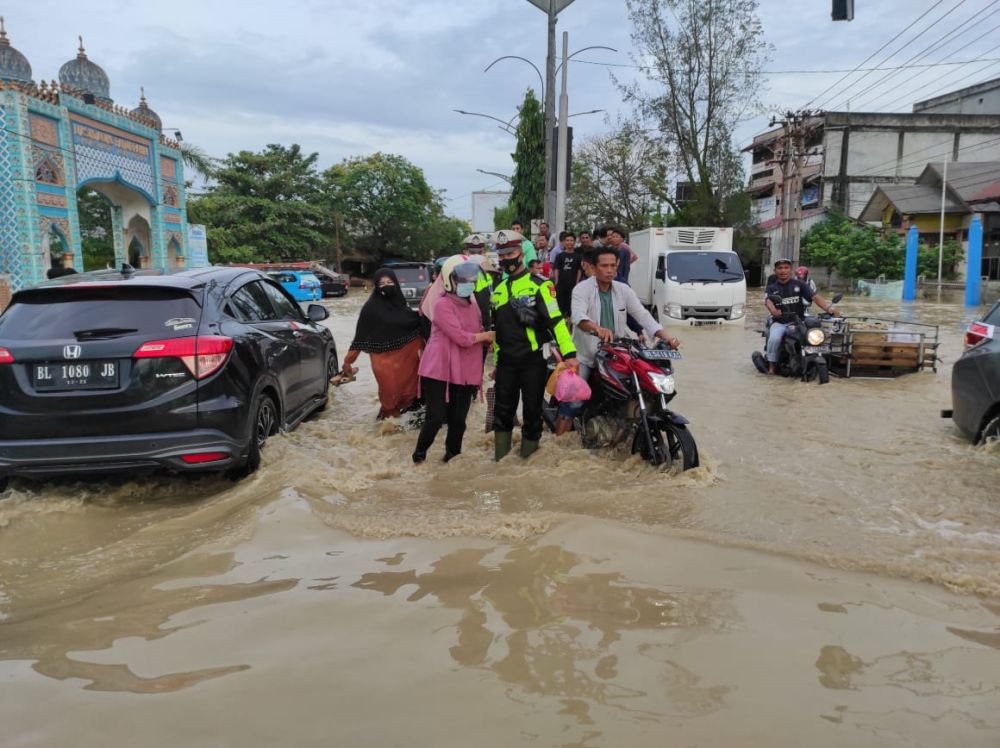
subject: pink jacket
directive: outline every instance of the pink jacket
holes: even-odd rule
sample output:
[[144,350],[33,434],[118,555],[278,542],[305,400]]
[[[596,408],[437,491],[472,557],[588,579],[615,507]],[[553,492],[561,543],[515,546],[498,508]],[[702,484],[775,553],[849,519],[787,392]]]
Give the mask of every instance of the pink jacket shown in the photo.
[[481,386],[484,366],[483,344],[474,342],[475,335],[483,330],[480,311],[475,299],[469,300],[462,299],[452,294],[445,294],[436,302],[430,337],[420,359],[419,375],[455,384]]

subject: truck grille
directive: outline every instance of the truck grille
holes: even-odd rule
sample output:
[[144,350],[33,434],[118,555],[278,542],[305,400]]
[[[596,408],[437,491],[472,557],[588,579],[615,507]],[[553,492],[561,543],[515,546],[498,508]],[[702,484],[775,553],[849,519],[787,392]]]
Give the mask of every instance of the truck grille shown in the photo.
[[728,306],[722,307],[692,306],[686,306],[682,308],[682,316],[686,319],[690,318],[701,319],[716,319],[723,318],[728,319],[732,308]]

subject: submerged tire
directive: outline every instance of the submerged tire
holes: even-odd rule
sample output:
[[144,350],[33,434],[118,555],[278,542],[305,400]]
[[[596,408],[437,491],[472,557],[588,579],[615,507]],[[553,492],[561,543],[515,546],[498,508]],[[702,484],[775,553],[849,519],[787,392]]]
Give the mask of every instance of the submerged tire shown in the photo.
[[990,441],[1000,440],[1000,414],[993,417],[987,422],[982,431],[980,436],[979,443],[984,444]]
[[279,418],[277,406],[271,396],[261,393],[256,399],[250,426],[250,441],[247,461],[241,468],[234,471],[233,477],[244,477],[256,471],[260,467],[262,451],[268,438],[277,432],[279,427]]
[[754,351],[751,356],[753,364],[760,373],[765,374],[768,372],[768,365],[764,354],[760,351]]
[[666,436],[666,444],[672,463],[680,463],[682,470],[688,470],[699,466],[700,462],[696,442],[690,431],[683,425],[668,422],[663,429]]

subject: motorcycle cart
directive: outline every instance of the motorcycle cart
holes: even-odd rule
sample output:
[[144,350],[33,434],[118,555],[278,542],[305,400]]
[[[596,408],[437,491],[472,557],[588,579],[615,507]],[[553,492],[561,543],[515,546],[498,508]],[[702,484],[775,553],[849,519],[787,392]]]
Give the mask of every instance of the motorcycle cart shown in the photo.
[[831,345],[830,372],[845,378],[854,377],[890,378],[927,369],[936,372],[939,331],[937,326],[892,319],[865,316],[836,318],[824,321],[823,325]]

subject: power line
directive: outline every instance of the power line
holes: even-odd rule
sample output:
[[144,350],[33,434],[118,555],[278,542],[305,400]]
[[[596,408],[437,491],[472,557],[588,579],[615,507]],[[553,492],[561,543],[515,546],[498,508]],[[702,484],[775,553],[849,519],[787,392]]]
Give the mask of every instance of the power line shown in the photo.
[[802,108],[808,107],[819,100],[860,69],[893,43],[936,8],[944,2],[944,0],[938,0],[935,4],[907,26],[863,61],[852,71],[847,74],[806,103]]
[[[907,62],[915,62],[926,57],[936,50],[940,49],[975,29],[973,28],[963,28],[974,21],[988,9],[997,4],[1000,0],[993,0],[990,4],[968,18],[964,22],[940,39],[927,47]],[[899,75],[902,71],[898,70],[888,73],[858,95],[858,97],[871,90],[880,86]],[[861,111],[883,95],[879,94],[872,99],[856,107]],[[965,44],[966,48],[985,36],[981,35],[971,42]],[[997,14],[1000,8],[987,15],[983,20]],[[959,49],[955,49],[948,57],[958,53]]]
[[[896,74],[896,72],[889,72],[889,73],[852,96],[849,94],[845,100],[845,106],[849,104],[850,100],[864,95],[878,86],[888,78]],[[947,11],[932,23],[922,30],[922,34],[925,34],[953,13],[968,0],[959,0],[958,4],[951,9]],[[903,65],[906,66],[922,58],[929,51],[937,46],[939,42],[935,42],[930,45],[908,59]],[[901,52],[920,38],[920,36],[916,36],[893,53],[890,58],[895,56]],[[852,85],[858,85],[864,76]],[[838,96],[843,96],[845,92],[841,92]]]
[[[879,105],[879,108],[890,108],[898,102],[909,98],[922,89],[926,89],[931,85],[951,75],[967,65],[985,61],[990,58],[981,57],[978,59],[969,61],[955,69],[947,71],[942,75],[929,81],[923,83],[901,96],[898,96],[886,104]],[[970,46],[1000,28],[1000,23],[970,42],[965,46]],[[1000,44],[986,51],[983,55],[988,54],[996,49],[1000,49]],[[925,95],[924,100],[934,97]],[[955,50],[950,56],[955,54],[960,50]],[[877,97],[871,101],[877,101]],[[990,59],[991,64],[994,61]]]
[[[783,69],[779,70],[755,69],[750,71],[767,75],[824,75],[842,73],[850,73],[862,71],[873,72],[908,69],[925,69],[958,66],[987,60],[1000,61],[1000,57],[996,58],[987,58],[981,57],[972,60],[947,62],[943,61],[910,65],[888,66],[869,68],[839,69]],[[609,63],[598,61],[582,60],[574,58],[571,63],[580,63],[604,67],[626,68],[644,71],[651,71],[656,69],[651,66],[636,65],[621,63]]]

